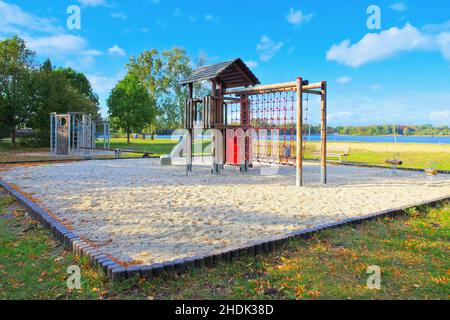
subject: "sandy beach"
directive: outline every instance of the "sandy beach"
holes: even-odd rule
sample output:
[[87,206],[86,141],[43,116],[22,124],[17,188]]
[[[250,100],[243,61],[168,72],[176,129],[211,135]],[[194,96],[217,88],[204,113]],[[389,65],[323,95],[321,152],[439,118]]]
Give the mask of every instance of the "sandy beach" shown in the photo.
[[24,167],[16,167],[0,172],[0,177],[29,194],[77,233],[95,243],[103,252],[128,263],[143,263],[148,264],[230,249],[250,242],[287,234],[292,231],[325,223],[399,207],[450,195],[450,175],[438,175],[431,184],[424,173],[400,171],[395,175],[388,169],[374,169],[338,166],[329,166],[329,182],[327,186],[320,185],[320,167],[314,164],[305,164],[305,181],[307,186],[300,189],[295,187],[295,169],[288,167],[269,168],[257,166],[247,175],[240,174],[237,168],[229,167],[219,176],[210,175],[208,165],[195,165],[194,172],[187,176],[184,166],[161,167],[158,160],[144,159],[131,159],[116,161],[91,161]]

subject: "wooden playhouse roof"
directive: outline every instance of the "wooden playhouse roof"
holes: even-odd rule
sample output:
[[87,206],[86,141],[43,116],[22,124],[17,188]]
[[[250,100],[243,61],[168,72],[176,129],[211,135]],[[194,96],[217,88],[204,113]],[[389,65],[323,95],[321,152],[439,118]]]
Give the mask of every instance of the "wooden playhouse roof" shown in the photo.
[[254,86],[260,83],[258,79],[240,58],[235,60],[202,67],[196,70],[189,76],[182,81],[181,82],[182,85],[186,85],[190,83],[199,82],[207,80],[214,80],[222,84],[224,88],[232,88]]

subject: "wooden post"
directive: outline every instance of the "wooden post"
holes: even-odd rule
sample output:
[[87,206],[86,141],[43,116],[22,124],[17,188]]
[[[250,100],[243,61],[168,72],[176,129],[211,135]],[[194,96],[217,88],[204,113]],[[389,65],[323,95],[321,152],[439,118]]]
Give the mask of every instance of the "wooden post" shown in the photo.
[[321,183],[326,185],[327,181],[327,156],[326,158],[327,152],[327,82],[323,81],[321,85]]
[[186,154],[187,160],[187,172],[191,172],[193,169],[193,145],[194,141],[193,132],[194,117],[193,112],[193,83],[189,83],[188,86],[188,99],[191,101],[188,105],[189,109],[188,113],[190,113],[189,116],[189,122],[188,124],[189,132],[188,147],[187,156]]
[[297,112],[296,141],[296,186],[299,187],[303,186],[303,149],[302,145],[303,137],[303,109],[302,78],[298,77],[296,85],[297,90]]

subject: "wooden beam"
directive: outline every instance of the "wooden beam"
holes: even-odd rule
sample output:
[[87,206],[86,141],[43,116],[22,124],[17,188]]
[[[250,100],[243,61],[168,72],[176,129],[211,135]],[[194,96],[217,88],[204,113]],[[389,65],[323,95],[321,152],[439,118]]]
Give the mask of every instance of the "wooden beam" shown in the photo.
[[187,149],[186,156],[187,160],[186,167],[186,173],[191,172],[193,168],[192,166],[193,154],[193,129],[194,125],[193,120],[194,122],[193,105],[193,100],[192,102],[194,92],[193,89],[193,83],[189,83],[188,86],[188,109],[189,109],[187,113],[189,118],[189,128],[188,126],[189,132],[189,136],[187,144],[188,144]]
[[286,82],[288,83],[283,83],[268,85],[259,86],[251,87],[243,89],[227,90],[223,93],[226,94],[247,94],[255,92],[263,91],[280,89],[287,88],[296,88],[297,84],[297,82]]
[[250,84],[255,84],[252,81],[245,72],[238,64],[234,64],[234,66],[242,75],[247,81]]
[[303,93],[308,94],[320,95],[322,94],[321,91],[318,91],[306,89],[307,90],[303,89]]
[[303,96],[302,89],[302,78],[299,77],[296,82],[297,100],[297,121],[296,134],[297,138],[296,143],[296,186],[299,187],[303,186],[303,148],[302,144],[303,140],[303,103],[302,94]]
[[[297,82],[287,82],[285,83],[274,84],[268,85],[256,86],[243,89],[236,89],[226,90],[223,94],[233,94],[237,95],[242,94],[247,94],[258,93],[266,91],[287,90],[293,90],[291,89],[297,90]],[[320,89],[321,87],[321,83],[311,83],[313,84],[303,85],[301,90],[305,90]],[[320,94],[317,92],[312,92],[312,94]]]
[[303,90],[317,89],[321,89],[322,87],[322,82],[317,82],[319,83],[311,83],[307,85],[302,86]]

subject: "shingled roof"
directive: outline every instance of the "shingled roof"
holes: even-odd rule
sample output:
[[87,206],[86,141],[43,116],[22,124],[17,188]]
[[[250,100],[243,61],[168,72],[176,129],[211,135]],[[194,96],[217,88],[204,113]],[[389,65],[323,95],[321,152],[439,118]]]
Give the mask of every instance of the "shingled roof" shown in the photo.
[[212,65],[202,67],[196,70],[189,76],[180,83],[185,86],[186,84],[208,80],[215,80],[223,85],[224,88],[231,88],[253,86],[260,84],[259,80],[240,58],[235,60],[224,62]]

